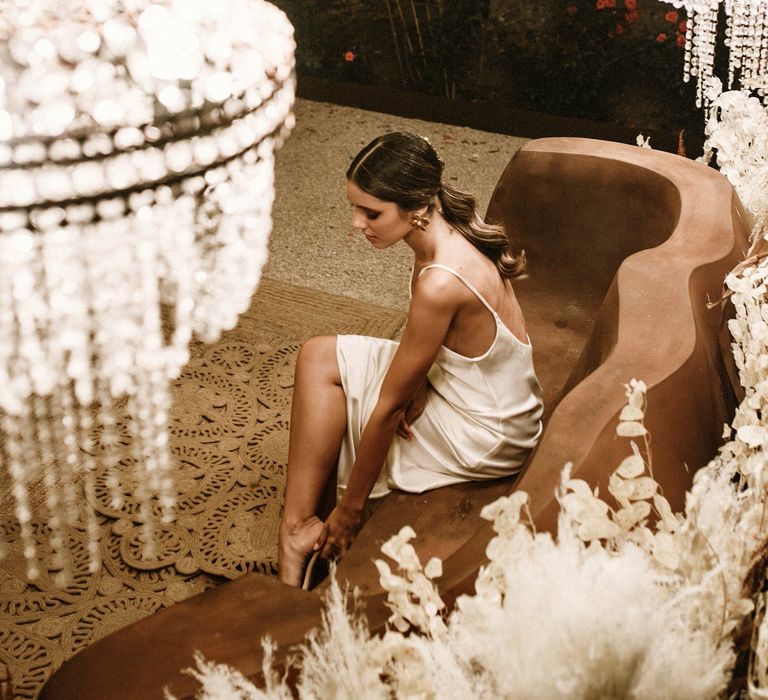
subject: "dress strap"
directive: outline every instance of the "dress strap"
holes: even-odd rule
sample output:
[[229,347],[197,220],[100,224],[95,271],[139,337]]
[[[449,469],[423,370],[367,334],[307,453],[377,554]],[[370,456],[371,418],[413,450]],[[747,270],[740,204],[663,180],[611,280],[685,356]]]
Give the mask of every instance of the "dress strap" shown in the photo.
[[464,283],[475,295],[486,308],[492,313],[494,317],[498,319],[498,315],[496,311],[487,301],[472,283],[471,283],[463,276],[455,270],[447,266],[437,263],[433,263],[421,269],[418,276],[420,277],[425,270],[432,268],[436,268],[444,270],[452,274]]

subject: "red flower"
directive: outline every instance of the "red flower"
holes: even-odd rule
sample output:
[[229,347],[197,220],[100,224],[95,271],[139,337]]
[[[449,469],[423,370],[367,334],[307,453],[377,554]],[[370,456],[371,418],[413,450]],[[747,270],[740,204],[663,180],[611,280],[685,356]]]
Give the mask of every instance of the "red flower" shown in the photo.
[[596,9],[599,10],[605,9],[606,5],[606,0],[597,0],[596,3]]
[[670,10],[664,14],[665,20],[671,23],[677,23],[679,16],[677,10]]
[[639,11],[633,10],[625,13],[625,18],[627,22],[631,24],[635,22],[639,17]]
[[346,62],[351,62],[355,60],[356,56],[356,55],[353,51],[349,50],[344,53],[343,57]]
[[566,9],[566,10],[569,15],[573,15],[577,13],[578,9],[577,6],[573,5],[568,5]]
[[686,39],[684,34],[679,34],[678,32],[676,40],[677,45],[681,48],[685,48]]
[[656,40],[658,42],[663,42],[667,40],[667,34],[662,32],[657,35]]
[[624,0],[624,6],[626,10],[636,10],[637,6],[637,4],[636,0]]
[[624,33],[625,29],[624,25],[620,23],[616,23],[615,29],[615,33],[616,35],[620,35]]
[[685,20],[683,20],[678,24],[678,28],[681,33],[685,33],[687,29],[687,24]]

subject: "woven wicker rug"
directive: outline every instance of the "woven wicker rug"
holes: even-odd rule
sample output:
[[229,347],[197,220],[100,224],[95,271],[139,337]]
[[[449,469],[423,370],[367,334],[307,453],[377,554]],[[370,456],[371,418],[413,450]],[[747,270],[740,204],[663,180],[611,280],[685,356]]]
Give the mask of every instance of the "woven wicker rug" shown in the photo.
[[[0,679],[9,670],[16,698],[34,698],[52,671],[81,648],[117,629],[169,605],[249,571],[275,574],[277,527],[282,501],[288,440],[288,424],[295,357],[301,342],[314,334],[351,333],[393,338],[405,319],[403,313],[279,282],[264,279],[249,309],[235,328],[210,347],[193,341],[190,362],[173,386],[174,400],[170,430],[179,494],[176,522],[159,527],[157,549],[152,559],[144,558],[140,544],[136,505],[127,482],[125,505],[119,510],[111,509],[103,472],[98,475],[94,507],[101,517],[103,568],[96,574],[89,574],[84,531],[72,530],[75,578],[67,588],[60,590],[46,573],[35,584],[28,583],[15,519],[0,517],[0,526],[12,549],[0,563]],[[43,561],[46,557],[46,527],[39,522],[36,529]],[[130,464],[127,428],[122,424],[123,466]],[[98,427],[92,435],[96,453],[100,448]]]

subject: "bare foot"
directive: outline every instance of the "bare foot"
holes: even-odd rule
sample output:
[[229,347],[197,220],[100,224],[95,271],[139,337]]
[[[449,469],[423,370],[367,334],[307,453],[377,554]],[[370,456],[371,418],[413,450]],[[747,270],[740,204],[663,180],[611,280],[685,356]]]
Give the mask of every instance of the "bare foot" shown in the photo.
[[278,549],[278,577],[281,582],[297,587],[301,586],[306,562],[308,557],[313,551],[313,546],[322,532],[324,524],[317,516],[313,516],[291,528],[281,525]]

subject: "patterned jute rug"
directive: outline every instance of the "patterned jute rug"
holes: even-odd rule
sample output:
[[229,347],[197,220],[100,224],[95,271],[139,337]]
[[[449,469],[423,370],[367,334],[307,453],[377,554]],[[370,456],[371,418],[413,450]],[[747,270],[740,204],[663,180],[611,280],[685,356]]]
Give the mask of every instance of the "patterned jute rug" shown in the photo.
[[[169,428],[179,496],[176,522],[158,527],[158,546],[151,561],[143,556],[136,503],[129,494],[120,510],[111,508],[105,473],[98,473],[94,506],[101,519],[103,568],[96,574],[89,573],[84,529],[70,532],[74,553],[74,579],[67,588],[58,588],[43,566],[43,576],[33,584],[28,582],[15,519],[0,515],[1,532],[11,544],[10,552],[0,563],[0,680],[10,672],[16,698],[34,698],[53,670],[79,650],[118,628],[248,571],[275,574],[277,530],[285,478],[291,394],[295,357],[302,341],[316,334],[354,333],[393,338],[404,322],[403,313],[265,278],[237,327],[209,346],[193,341],[190,362],[173,386],[174,404]],[[42,560],[46,560],[46,527],[41,521],[36,526]],[[127,452],[122,464],[130,464],[128,428],[120,425],[121,444]],[[95,452],[99,451],[98,429],[94,434]]]

